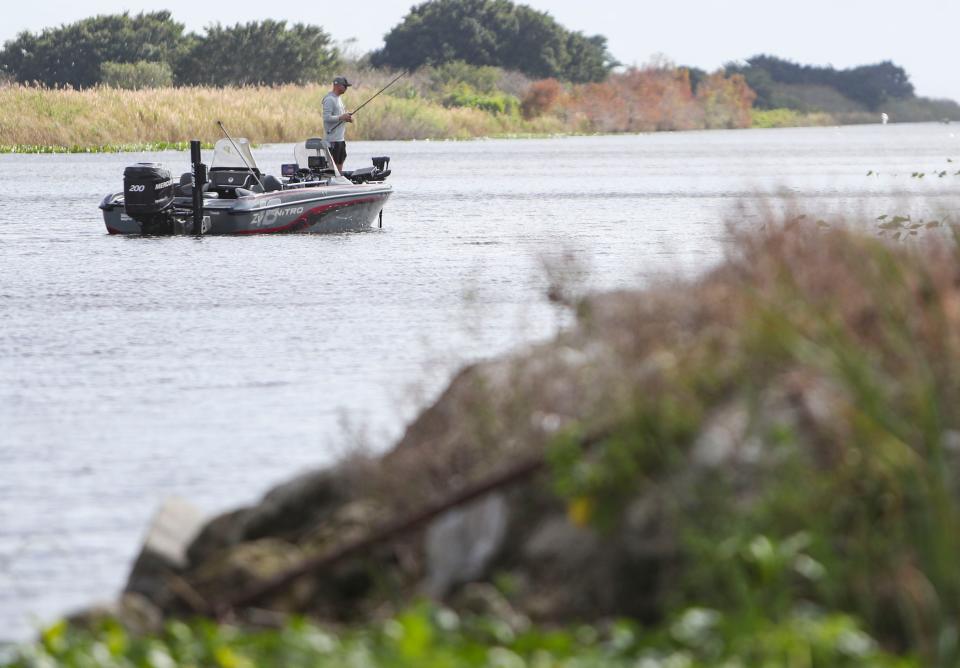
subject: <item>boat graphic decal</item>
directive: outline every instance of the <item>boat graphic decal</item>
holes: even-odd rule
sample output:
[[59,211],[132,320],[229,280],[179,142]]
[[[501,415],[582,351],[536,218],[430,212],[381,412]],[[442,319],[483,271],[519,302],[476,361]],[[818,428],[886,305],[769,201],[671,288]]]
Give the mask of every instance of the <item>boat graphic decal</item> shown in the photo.
[[255,212],[252,214],[251,225],[257,227],[269,226],[275,224],[278,218],[283,218],[291,216],[298,216],[303,213],[304,207],[291,206],[284,208],[273,208]]
[[244,230],[239,230],[234,234],[255,234],[298,231],[319,222],[315,219],[324,213],[338,209],[381,200],[378,196],[362,198],[319,205],[307,211],[291,222],[274,228],[268,228],[263,226],[258,229]]
[[[238,209],[227,211],[232,215],[242,215],[264,211],[274,207],[284,206],[283,200],[275,197],[272,197],[264,202],[261,200],[256,201],[256,206],[249,209]],[[295,204],[306,205],[316,202],[327,201],[352,197],[356,197],[356,193],[342,193],[326,194],[316,197],[303,198],[298,200]],[[392,192],[386,188],[382,190],[374,190],[368,191],[369,197],[388,196]]]

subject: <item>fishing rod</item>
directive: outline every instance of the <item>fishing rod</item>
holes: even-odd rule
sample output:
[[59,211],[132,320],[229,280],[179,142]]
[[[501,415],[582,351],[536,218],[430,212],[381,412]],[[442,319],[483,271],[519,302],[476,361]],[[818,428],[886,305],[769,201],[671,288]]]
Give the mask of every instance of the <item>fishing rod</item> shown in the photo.
[[216,122],[227,139],[228,139],[247,168],[254,177],[258,184],[260,185],[262,192],[266,192],[266,189],[260,179],[255,170],[247,162],[245,157],[237,145],[229,134],[225,129],[222,121],[218,120]]
[[[408,73],[407,71],[403,71],[385,86],[359,106],[352,112],[348,112],[352,115],[358,113],[361,109]],[[333,131],[345,122],[341,120],[330,129],[328,133]]]

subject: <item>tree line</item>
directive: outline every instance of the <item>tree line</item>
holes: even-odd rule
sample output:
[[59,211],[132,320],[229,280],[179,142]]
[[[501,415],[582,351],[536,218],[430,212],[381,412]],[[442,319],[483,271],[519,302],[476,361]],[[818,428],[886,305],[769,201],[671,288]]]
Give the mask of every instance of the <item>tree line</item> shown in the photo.
[[905,70],[889,61],[840,70],[827,66],[802,65],[770,55],[757,55],[747,59],[743,64],[731,63],[724,67],[728,74],[741,74],[757,95],[755,104],[758,108],[769,109],[784,106],[782,100],[777,100],[777,84],[825,86],[836,90],[868,110],[874,111],[890,100],[914,99],[914,89]]
[[184,24],[174,21],[169,11],[156,11],[132,16],[128,13],[96,16],[36,34],[25,31],[6,43],[0,54],[0,69],[16,81],[55,87],[85,88],[104,83],[130,87],[182,85],[227,85],[302,83],[327,77],[339,63],[339,54],[328,34],[322,28],[297,23],[289,27],[285,21],[266,20],[227,27],[215,25],[208,28],[205,35],[186,33]]
[[[326,81],[341,64],[341,54],[328,33],[319,26],[270,20],[226,26],[216,24],[207,28],[204,34],[186,33],[184,24],[174,20],[169,10],[136,14],[100,15],[38,33],[22,32],[0,50],[0,72],[15,81],[50,86],[84,88],[103,83],[127,88],[198,85],[227,86],[258,84],[272,85]],[[550,15],[507,0],[432,0],[415,7],[385,38],[385,47],[365,57],[373,65],[407,70],[459,60],[475,66],[490,65],[521,72],[533,78],[553,77],[570,82],[603,81],[614,64],[603,36],[588,36],[562,28]]]

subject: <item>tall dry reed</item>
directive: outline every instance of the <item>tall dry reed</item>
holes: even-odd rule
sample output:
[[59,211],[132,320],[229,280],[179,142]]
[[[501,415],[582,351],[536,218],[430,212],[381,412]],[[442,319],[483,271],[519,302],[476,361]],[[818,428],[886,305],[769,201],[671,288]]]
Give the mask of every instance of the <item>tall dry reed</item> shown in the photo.
[[[135,91],[98,87],[84,90],[40,88],[16,85],[0,88],[0,147],[21,145],[78,147],[163,142],[178,142],[194,139],[211,142],[220,136],[215,121],[221,119],[228,128],[257,142],[293,142],[322,132],[321,100],[328,89],[323,85],[228,88],[197,87],[150,89]],[[536,119],[528,121],[518,117],[499,116],[468,108],[448,108],[422,98],[401,98],[383,95],[363,109],[347,133],[352,140],[383,139],[467,138],[511,134],[556,132],[561,130],[557,119]],[[353,87],[344,98],[347,108],[355,107],[378,90],[372,87]]]

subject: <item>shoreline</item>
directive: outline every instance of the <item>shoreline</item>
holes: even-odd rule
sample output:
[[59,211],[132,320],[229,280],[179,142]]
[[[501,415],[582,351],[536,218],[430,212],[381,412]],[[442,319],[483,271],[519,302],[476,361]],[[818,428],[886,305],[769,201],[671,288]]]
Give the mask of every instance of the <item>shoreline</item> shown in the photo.
[[[880,124],[865,122],[810,124],[775,126],[754,126],[746,128],[700,128],[685,130],[657,130],[642,132],[555,132],[533,133],[510,133],[461,137],[389,138],[380,138],[374,139],[363,137],[350,140],[355,142],[374,141],[409,142],[462,142],[496,140],[557,139],[583,137],[616,136],[633,136],[649,134],[705,132],[724,130],[769,130],[820,127],[853,127]],[[190,141],[153,141],[151,142],[90,145],[61,145],[25,144],[0,145],[0,155],[26,154],[30,155],[53,154],[109,154],[172,151],[189,151]],[[253,147],[273,144],[296,143],[292,140],[252,142]],[[937,123],[934,121],[917,121],[913,122],[890,123],[894,125]],[[208,141],[202,141],[201,146],[204,150],[212,149],[215,143]]]

